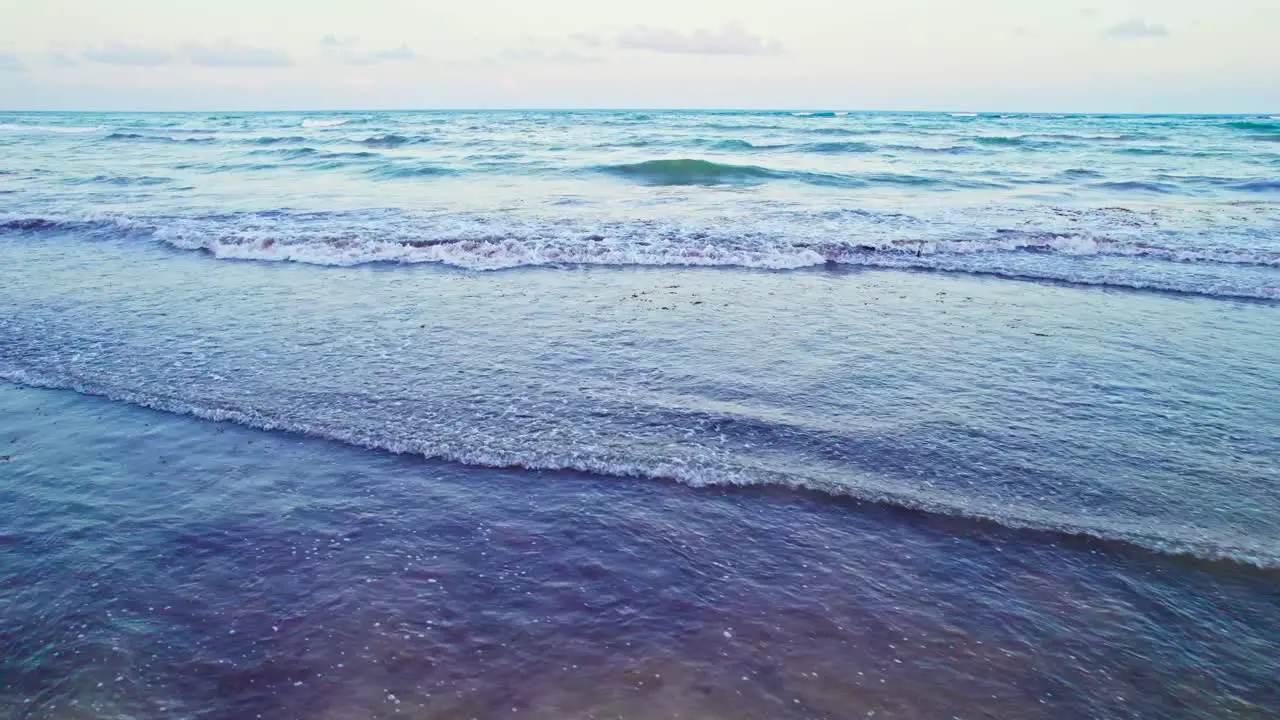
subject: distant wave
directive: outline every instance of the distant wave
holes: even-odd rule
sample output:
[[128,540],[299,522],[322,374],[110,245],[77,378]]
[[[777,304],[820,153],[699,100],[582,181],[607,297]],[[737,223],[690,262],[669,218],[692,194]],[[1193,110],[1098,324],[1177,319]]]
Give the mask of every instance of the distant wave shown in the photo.
[[248,153],[250,155],[261,155],[277,157],[288,159],[296,159],[315,155],[319,152],[316,148],[305,147],[271,149],[255,150]]
[[824,142],[820,143],[814,143],[798,146],[796,149],[802,152],[825,154],[858,153],[869,153],[876,152],[877,148],[867,143],[855,142]]
[[449,168],[430,164],[415,164],[409,165],[391,164],[372,168],[366,171],[369,176],[386,179],[404,179],[451,175],[457,174],[457,171]]
[[249,143],[262,145],[285,144],[291,144],[309,142],[308,138],[300,136],[262,136],[248,141]]
[[1100,189],[1127,192],[1144,192],[1165,194],[1176,192],[1178,187],[1165,183],[1134,181],[1119,181],[1115,182],[1108,182],[1096,183],[1092,187]]
[[1228,123],[1227,122],[1226,127],[1249,132],[1260,132],[1271,133],[1280,132],[1280,122],[1252,121],[1237,121]]
[[351,121],[350,119],[344,118],[323,119],[313,118],[308,118],[301,121],[301,126],[307,128],[324,128],[341,126]]
[[215,143],[218,139],[211,137],[195,137],[179,138],[165,135],[119,132],[113,132],[103,138],[108,141],[125,141],[167,143]]
[[87,177],[71,178],[63,181],[67,184],[75,185],[90,184],[104,184],[122,186],[139,186],[162,185],[174,182],[173,178],[158,176],[120,176],[99,175]]
[[653,160],[635,163],[606,166],[602,169],[606,172],[650,184],[661,185],[696,185],[755,182],[780,177],[780,173],[758,166],[724,164],[698,159],[671,159],[667,160]]
[[889,144],[881,146],[882,150],[918,153],[959,155],[985,152],[976,148],[964,146],[949,146],[937,147],[902,144]]
[[806,134],[824,135],[855,136],[884,134],[883,130],[867,128],[825,127],[819,127],[806,130]]
[[430,138],[423,136],[410,137],[394,134],[384,134],[370,137],[359,141],[360,143],[370,147],[387,148],[393,148],[411,144],[429,142]]
[[973,138],[974,142],[985,145],[1006,146],[1020,146],[1026,144],[1027,140],[1022,136],[981,136]]
[[1134,155],[1149,155],[1153,156],[1160,155],[1167,155],[1174,154],[1170,149],[1158,147],[1126,147],[1117,149],[1112,151],[1119,154]]
[[[599,167],[600,171],[645,184],[666,186],[735,184],[748,185],[774,181],[788,181],[820,186],[858,188],[880,185],[907,186],[945,190],[964,188],[999,187],[999,185],[974,179],[952,179],[904,173],[872,173],[856,174],[774,169],[755,165],[737,165],[688,158],[655,160]],[[853,145],[832,143],[822,150],[807,149],[811,152],[874,152],[874,147],[863,150]]]
[[99,126],[72,126],[50,125],[36,125],[17,123],[0,123],[0,131],[17,132],[34,132],[64,134],[83,134],[100,132],[103,128]]

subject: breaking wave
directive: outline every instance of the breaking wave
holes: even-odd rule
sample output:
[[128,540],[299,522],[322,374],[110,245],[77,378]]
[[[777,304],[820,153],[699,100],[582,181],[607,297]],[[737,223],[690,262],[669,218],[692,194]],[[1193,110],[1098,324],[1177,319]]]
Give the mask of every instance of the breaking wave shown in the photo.
[[[268,407],[248,408],[224,401],[206,401],[172,392],[160,395],[69,376],[58,376],[0,364],[0,380],[33,387],[68,390],[149,409],[216,422],[225,422],[265,431],[283,432],[396,454],[409,454],[476,467],[583,472],[601,476],[682,483],[694,487],[777,486],[972,521],[988,522],[1014,529],[1039,531],[1120,543],[1159,553],[1248,565],[1267,570],[1280,568],[1280,557],[1238,538],[1216,537],[1175,527],[1152,528],[1119,520],[1081,518],[1075,514],[1021,505],[1007,507],[889,480],[852,477],[840,484],[796,474],[755,472],[745,473],[731,466],[667,461],[662,458],[614,457],[555,441],[553,445],[490,449],[428,439],[371,433],[357,423],[350,427],[331,419],[313,421],[290,412],[279,416]],[[797,429],[765,419],[728,415],[709,418],[714,423],[756,429],[767,434],[793,434]]]
[[[906,215],[857,211],[806,216],[787,215],[746,225],[731,218],[705,223],[638,221],[590,221],[568,217],[479,216],[466,214],[430,217],[387,213],[292,213],[283,211],[187,217],[141,218],[114,216],[69,220],[29,217],[0,218],[0,235],[67,233],[91,239],[155,240],[176,249],[204,252],[218,259],[292,262],[332,266],[384,263],[410,264],[433,263],[480,271],[522,267],[583,265],[739,267],[778,270],[830,267],[863,267],[952,272],[1225,297],[1280,300],[1280,248],[1273,241],[1269,249],[1232,247],[1230,238],[1215,244],[1170,244],[1130,212],[1095,211],[1090,230],[1017,230],[993,227],[976,236],[971,221],[959,220],[951,231]],[[448,172],[434,167],[404,166],[400,178]]]

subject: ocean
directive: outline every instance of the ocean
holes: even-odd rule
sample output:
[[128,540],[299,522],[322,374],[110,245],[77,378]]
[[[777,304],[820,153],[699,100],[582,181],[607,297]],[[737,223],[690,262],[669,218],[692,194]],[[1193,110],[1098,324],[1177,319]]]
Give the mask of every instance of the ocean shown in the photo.
[[1280,116],[1102,116],[954,113],[492,111],[304,113],[0,113],[0,718],[95,718],[1263,718],[1280,716]]

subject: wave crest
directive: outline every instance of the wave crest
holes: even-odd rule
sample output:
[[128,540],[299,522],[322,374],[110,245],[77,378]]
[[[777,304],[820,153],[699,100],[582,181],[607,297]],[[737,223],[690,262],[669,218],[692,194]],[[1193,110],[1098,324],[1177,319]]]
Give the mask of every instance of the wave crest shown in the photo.
[[602,168],[605,172],[653,185],[701,185],[760,182],[772,178],[779,177],[779,173],[760,166],[723,164],[699,159],[660,159],[628,164],[606,166]]

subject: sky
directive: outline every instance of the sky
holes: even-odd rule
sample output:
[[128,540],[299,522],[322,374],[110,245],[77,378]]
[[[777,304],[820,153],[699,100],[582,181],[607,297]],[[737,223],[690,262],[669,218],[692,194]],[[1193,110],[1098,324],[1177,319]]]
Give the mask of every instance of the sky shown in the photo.
[[0,0],[0,110],[232,110],[502,108],[667,108],[1115,112],[1280,113],[1280,0],[1081,0],[1077,3],[1018,0],[388,0]]

